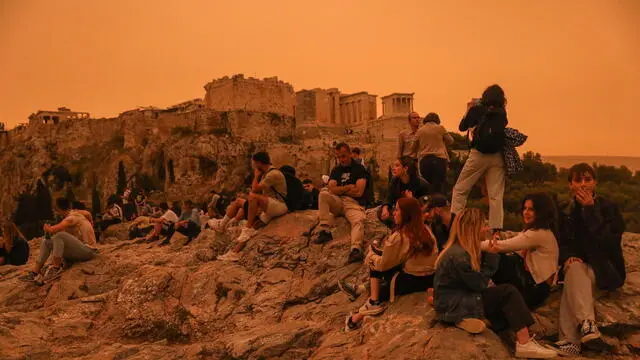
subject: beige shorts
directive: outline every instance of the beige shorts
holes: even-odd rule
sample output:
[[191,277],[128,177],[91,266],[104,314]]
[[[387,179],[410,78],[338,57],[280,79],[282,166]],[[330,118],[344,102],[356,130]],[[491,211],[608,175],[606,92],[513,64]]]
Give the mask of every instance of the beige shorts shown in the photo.
[[266,224],[274,218],[280,217],[288,212],[287,205],[283,202],[276,200],[270,197],[268,200],[266,211],[262,212],[260,216],[261,221]]

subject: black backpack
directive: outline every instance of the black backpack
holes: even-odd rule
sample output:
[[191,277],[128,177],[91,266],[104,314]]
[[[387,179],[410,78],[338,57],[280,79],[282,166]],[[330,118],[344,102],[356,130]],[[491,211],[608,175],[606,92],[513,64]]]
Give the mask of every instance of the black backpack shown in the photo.
[[281,198],[282,198],[287,206],[289,212],[303,209],[304,205],[304,188],[302,183],[300,179],[293,175],[288,172],[280,170],[285,178],[287,189],[287,196],[283,197],[274,187],[271,187],[274,192]]
[[480,152],[486,154],[493,154],[502,152],[505,144],[505,118],[499,114],[493,113],[494,114],[486,113],[475,128],[473,133],[474,137],[475,148]]

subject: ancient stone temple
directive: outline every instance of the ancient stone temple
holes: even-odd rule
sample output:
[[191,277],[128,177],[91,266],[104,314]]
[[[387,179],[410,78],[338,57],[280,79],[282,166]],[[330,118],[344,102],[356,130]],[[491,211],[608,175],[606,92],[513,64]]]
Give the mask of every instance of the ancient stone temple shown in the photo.
[[375,120],[377,116],[376,100],[377,96],[364,91],[352,94],[341,94],[337,88],[323,89],[316,88],[311,90],[301,90],[296,93],[296,125],[298,128],[315,126],[332,127],[340,127],[349,130],[366,131],[370,122]]
[[72,111],[68,108],[64,107],[60,107],[55,111],[46,111],[40,110],[36,113],[29,116],[29,124],[57,124],[61,121],[64,121],[74,119],[88,119],[91,115],[87,112],[78,112]]
[[413,97],[414,93],[393,93],[382,98],[382,108],[383,112],[382,116],[376,119],[369,125],[369,132],[378,139],[383,140],[395,140],[400,131],[408,127],[407,119],[409,113],[413,111]]
[[204,100],[205,106],[210,109],[218,111],[244,110],[248,112],[253,112],[272,113],[284,116],[295,116],[295,110],[296,99],[293,86],[280,80],[276,77],[265,78],[261,80],[249,77],[245,78],[243,74],[237,74],[230,78],[226,76],[208,83],[204,87],[206,91]]

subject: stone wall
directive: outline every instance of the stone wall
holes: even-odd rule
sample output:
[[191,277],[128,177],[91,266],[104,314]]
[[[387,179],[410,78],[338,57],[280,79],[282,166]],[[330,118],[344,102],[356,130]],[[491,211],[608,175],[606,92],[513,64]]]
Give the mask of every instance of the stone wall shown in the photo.
[[296,100],[293,88],[290,84],[278,80],[277,77],[266,78],[262,80],[251,78],[245,78],[241,73],[230,78],[226,77],[212,81],[204,86],[206,93],[204,100],[207,108],[219,111],[243,110],[251,112],[257,112],[274,113],[286,116],[295,116],[295,110]]

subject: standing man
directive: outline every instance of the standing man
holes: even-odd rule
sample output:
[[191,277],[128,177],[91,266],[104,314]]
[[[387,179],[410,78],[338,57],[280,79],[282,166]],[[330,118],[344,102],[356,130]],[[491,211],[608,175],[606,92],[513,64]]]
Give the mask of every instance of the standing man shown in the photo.
[[407,156],[413,159],[417,162],[417,154],[414,148],[414,143],[416,139],[416,132],[418,131],[421,119],[420,115],[416,112],[411,112],[408,116],[408,121],[410,129],[401,131],[398,136],[398,150],[395,158],[401,158]]
[[362,262],[363,256],[362,246],[364,235],[364,227],[366,198],[365,193],[367,173],[364,167],[353,160],[349,145],[342,142],[335,146],[335,151],[338,164],[331,172],[327,191],[319,194],[320,230],[314,243],[323,244],[334,239],[329,229],[334,216],[345,216],[351,225],[351,248],[348,258],[348,263]]

